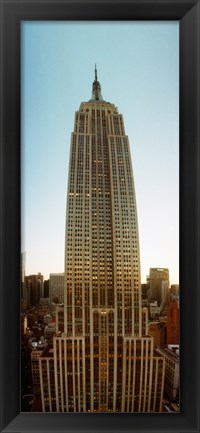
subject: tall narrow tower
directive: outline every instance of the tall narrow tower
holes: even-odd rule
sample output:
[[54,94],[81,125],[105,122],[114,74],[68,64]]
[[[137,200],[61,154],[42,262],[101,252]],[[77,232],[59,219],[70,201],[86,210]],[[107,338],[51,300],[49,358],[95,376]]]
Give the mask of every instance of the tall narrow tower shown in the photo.
[[125,133],[123,118],[115,106],[103,99],[95,66],[95,78],[92,88],[92,98],[87,102],[81,103],[80,108],[75,114],[74,130],[72,134],[69,169],[66,222],[65,263],[64,333],[54,337],[54,362],[57,411],[88,412],[147,412],[161,409],[161,404],[163,385],[163,358],[153,356],[153,338],[147,335],[147,312],[141,310],[140,260],[138,227],[136,201],[128,137]]

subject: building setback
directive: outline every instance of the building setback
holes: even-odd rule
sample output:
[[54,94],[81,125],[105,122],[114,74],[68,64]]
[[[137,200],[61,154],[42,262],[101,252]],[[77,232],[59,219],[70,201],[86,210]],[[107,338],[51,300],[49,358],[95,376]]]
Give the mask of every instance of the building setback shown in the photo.
[[[103,100],[100,83],[97,78],[97,71],[95,67],[95,79],[93,83],[91,100],[81,103],[80,108],[75,114],[74,130],[72,134],[69,169],[66,220],[65,261],[64,318],[64,332],[57,333],[53,340],[53,348],[56,412],[153,412],[161,411],[164,381],[164,358],[154,354],[153,338],[147,335],[147,310],[141,308],[140,255],[136,201],[129,143],[124,126],[123,118],[114,105]],[[41,388],[44,411],[52,411],[54,406],[46,396]],[[40,369],[41,384],[45,383]],[[49,382],[46,390],[51,388]]]

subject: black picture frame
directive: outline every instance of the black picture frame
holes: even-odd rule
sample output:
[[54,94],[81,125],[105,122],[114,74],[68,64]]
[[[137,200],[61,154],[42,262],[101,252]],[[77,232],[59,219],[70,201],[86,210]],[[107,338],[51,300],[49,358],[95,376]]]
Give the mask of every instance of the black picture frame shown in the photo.
[[[0,401],[1,405],[0,428],[1,432],[116,432],[172,432],[200,432],[198,411],[200,407],[199,394],[200,389],[199,372],[199,320],[198,313],[200,308],[199,295],[200,290],[199,279],[199,194],[199,120],[199,101],[200,93],[199,89],[200,41],[199,31],[200,27],[200,0],[128,0],[87,1],[83,0],[33,0],[1,0],[1,77],[1,188],[1,256],[0,267],[1,289],[0,316],[1,320],[0,375]],[[140,414],[76,414],[20,413],[20,239],[20,82],[20,24],[22,20],[175,20],[179,20],[180,24],[180,280],[181,300],[180,304],[181,316],[181,384],[180,388],[181,409],[180,413]]]

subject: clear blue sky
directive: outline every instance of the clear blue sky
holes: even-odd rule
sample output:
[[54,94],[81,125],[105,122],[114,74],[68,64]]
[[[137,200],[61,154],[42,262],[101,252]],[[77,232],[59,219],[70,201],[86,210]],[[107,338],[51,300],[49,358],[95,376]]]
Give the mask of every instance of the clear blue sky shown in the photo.
[[130,141],[135,183],[139,225],[142,282],[145,282],[150,267],[167,267],[170,271],[170,283],[179,283],[179,80],[179,22],[26,22],[22,22],[22,69],[21,91],[22,96],[22,249],[26,254],[26,275],[41,272],[47,279],[50,272],[64,272],[64,245],[66,202],[70,140],[74,125],[74,114],[82,101],[90,100],[94,71],[94,64],[97,63],[98,75],[104,99],[115,104],[124,118],[126,132]]

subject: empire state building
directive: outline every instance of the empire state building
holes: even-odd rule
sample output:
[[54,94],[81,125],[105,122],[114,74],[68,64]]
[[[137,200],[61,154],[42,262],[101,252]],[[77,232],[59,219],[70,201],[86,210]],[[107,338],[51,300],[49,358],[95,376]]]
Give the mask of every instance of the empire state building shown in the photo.
[[[43,407],[43,411],[70,412],[157,412],[161,410],[164,379],[164,360],[154,352],[153,338],[148,335],[148,324],[147,309],[142,309],[141,296],[139,238],[136,200],[128,136],[126,135],[123,119],[115,105],[103,99],[95,66],[95,77],[92,88],[92,98],[87,102],[82,102],[79,109],[75,114],[74,130],[71,137],[66,217],[65,260],[64,328],[53,337],[53,380],[46,386],[44,368],[40,361],[40,383]],[[54,397],[56,405],[52,403]]]

